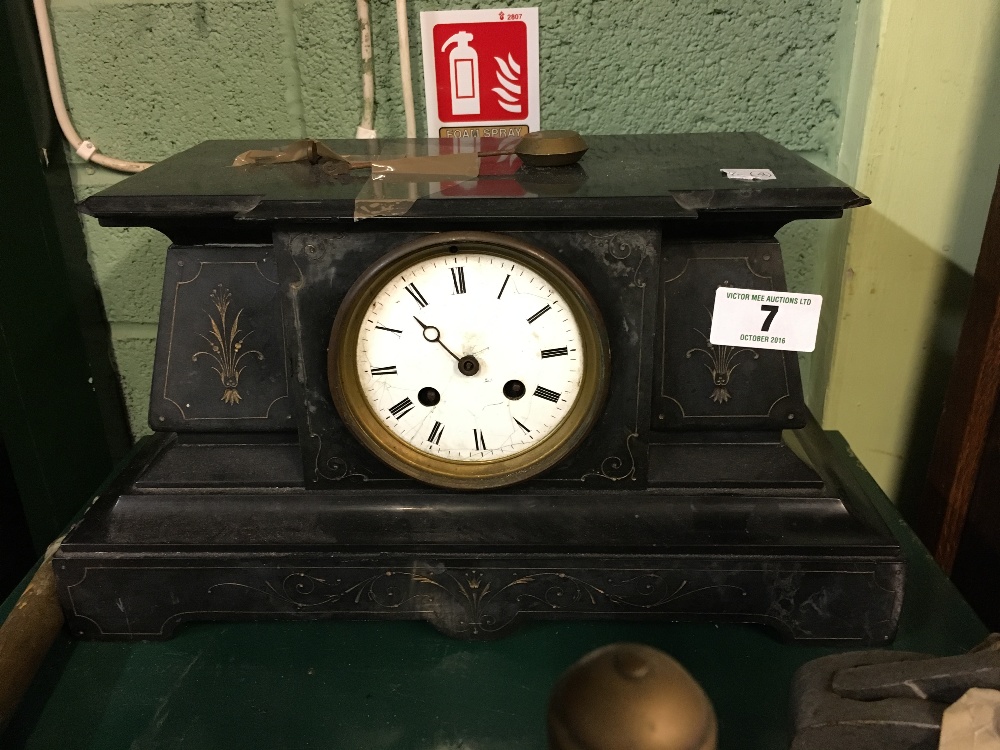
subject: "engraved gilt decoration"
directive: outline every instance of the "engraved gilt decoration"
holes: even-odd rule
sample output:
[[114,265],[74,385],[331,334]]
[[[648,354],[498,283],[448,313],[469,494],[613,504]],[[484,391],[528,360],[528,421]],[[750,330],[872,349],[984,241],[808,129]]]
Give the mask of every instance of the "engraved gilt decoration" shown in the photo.
[[[696,328],[692,329],[699,334],[705,341],[705,348],[696,347],[686,351],[686,357],[690,359],[695,352],[704,353],[710,362],[703,362],[704,366],[710,371],[714,388],[709,398],[720,405],[726,402],[731,398],[728,387],[732,374],[739,365],[737,359],[743,355],[749,354],[754,359],[758,359],[759,355],[754,349],[712,344],[705,333]],[[709,310],[709,330],[711,330],[712,314]]]
[[234,405],[240,403],[241,397],[238,391],[239,378],[246,365],[241,367],[242,360],[249,355],[256,355],[258,361],[264,361],[264,355],[258,350],[245,348],[245,341],[252,331],[241,332],[239,325],[242,309],[230,320],[229,315],[232,298],[231,292],[220,284],[210,295],[217,314],[207,313],[211,324],[209,335],[197,334],[208,343],[208,350],[196,352],[192,357],[193,362],[203,355],[214,361],[212,368],[219,376],[223,389],[221,400],[228,404]]
[[[633,341],[637,343],[642,341],[643,322],[642,311],[645,306],[646,278],[643,264],[653,253],[648,239],[638,232],[612,232],[606,233],[589,231],[588,236],[594,240],[593,244],[612,274],[627,280],[627,287],[637,290],[639,312],[637,329]],[[637,359],[637,380],[633,391],[636,395],[633,427],[626,426],[623,447],[613,455],[605,457],[599,465],[582,475],[579,479],[598,478],[616,482],[624,480],[637,481],[637,470],[635,456],[632,449],[632,442],[640,436],[638,430],[641,386],[638,380],[643,353],[642,346],[638,344],[635,348]]]
[[447,633],[497,634],[513,623],[521,612],[582,612],[599,613],[625,611],[634,613],[672,611],[679,601],[690,597],[716,599],[746,596],[746,590],[738,585],[717,583],[697,574],[695,579],[670,571],[623,570],[606,577],[600,585],[566,571],[548,569],[519,572],[509,570],[427,569],[369,571],[359,569],[335,571],[309,570],[284,573],[273,571],[281,580],[263,582],[263,586],[236,581],[219,582],[207,588],[209,594],[223,595],[224,590],[252,592],[296,611],[355,612],[366,614],[392,611],[433,617],[435,613],[448,613],[444,624]]

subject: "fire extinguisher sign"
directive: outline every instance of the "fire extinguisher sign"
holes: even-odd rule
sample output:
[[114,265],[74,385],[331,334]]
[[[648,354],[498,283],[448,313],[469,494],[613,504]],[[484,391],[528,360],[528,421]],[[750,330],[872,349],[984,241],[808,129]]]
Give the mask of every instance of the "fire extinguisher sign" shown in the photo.
[[540,129],[539,98],[538,8],[515,8],[499,10],[426,11],[420,13],[428,133],[430,137],[461,138],[521,136]]

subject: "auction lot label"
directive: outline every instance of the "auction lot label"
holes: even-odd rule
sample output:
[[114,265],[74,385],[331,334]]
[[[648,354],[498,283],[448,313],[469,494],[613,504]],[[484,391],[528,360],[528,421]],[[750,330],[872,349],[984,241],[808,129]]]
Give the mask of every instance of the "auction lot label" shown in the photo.
[[716,293],[710,339],[712,345],[811,352],[815,347],[822,302],[821,295],[719,287]]

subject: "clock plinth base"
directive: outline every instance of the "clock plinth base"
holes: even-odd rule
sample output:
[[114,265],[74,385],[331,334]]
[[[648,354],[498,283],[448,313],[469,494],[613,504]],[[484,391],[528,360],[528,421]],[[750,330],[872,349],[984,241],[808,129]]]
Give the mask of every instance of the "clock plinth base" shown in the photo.
[[[304,490],[295,437],[278,435],[252,440],[153,438],[66,538],[54,562],[71,630],[81,637],[104,639],[167,639],[179,623],[198,620],[343,619],[423,619],[449,636],[478,639],[497,638],[532,620],[703,620],[760,623],[791,640],[879,644],[892,638],[901,604],[904,568],[899,548],[845,462],[816,427],[802,431],[804,450],[824,489],[811,488],[804,474],[798,486],[715,489],[676,486],[635,490],[625,482],[583,482],[577,491],[546,487],[543,480],[498,492],[459,494],[410,484],[394,490],[372,490],[361,481],[327,493]],[[233,473],[242,476],[240,488],[233,488]]]

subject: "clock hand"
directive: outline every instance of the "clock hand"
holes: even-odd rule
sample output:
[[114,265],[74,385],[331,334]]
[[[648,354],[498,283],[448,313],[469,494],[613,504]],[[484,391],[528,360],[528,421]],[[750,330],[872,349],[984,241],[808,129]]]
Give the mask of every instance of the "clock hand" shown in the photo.
[[441,341],[439,329],[433,326],[426,325],[415,316],[413,316],[415,321],[423,328],[423,336],[426,341],[439,343],[451,356],[457,360],[462,359],[457,355],[455,354]]
[[416,321],[423,329],[423,336],[426,341],[439,343],[449,354],[457,360],[459,371],[466,376],[474,376],[479,372],[480,368],[478,361],[474,355],[467,355],[461,358],[453,352],[441,341],[439,329],[433,326],[426,325],[415,316],[413,316]]

